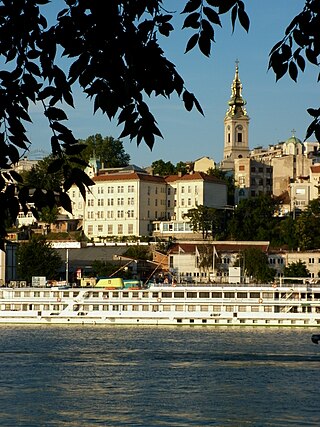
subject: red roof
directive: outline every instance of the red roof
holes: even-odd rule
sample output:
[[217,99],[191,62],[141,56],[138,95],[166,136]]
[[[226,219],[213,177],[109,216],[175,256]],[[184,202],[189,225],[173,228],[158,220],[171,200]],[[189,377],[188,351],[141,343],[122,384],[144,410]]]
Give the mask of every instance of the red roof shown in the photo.
[[151,175],[134,172],[132,173],[124,173],[106,174],[94,176],[92,179],[96,182],[113,181],[121,181],[134,180],[147,181],[152,182],[165,183],[164,178],[159,176],[155,176]]
[[311,167],[311,171],[314,173],[320,173],[320,165],[312,165]]

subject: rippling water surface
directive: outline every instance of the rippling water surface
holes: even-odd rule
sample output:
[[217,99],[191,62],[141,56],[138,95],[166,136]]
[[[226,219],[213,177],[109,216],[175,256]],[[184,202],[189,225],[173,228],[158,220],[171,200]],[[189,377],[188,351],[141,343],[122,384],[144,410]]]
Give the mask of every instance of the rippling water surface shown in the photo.
[[244,328],[185,328],[68,326],[64,327],[22,326],[0,326],[0,370],[0,426],[63,426],[168,426],[173,427],[200,426],[320,426],[319,383],[320,361],[320,347],[311,342],[311,335],[320,330]]

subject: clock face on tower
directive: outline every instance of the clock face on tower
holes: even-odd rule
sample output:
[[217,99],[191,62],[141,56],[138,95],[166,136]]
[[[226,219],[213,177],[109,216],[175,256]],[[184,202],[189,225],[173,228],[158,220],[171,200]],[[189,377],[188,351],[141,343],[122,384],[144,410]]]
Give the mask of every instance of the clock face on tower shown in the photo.
[[241,125],[237,125],[236,129],[240,131],[242,131],[243,130],[243,126]]

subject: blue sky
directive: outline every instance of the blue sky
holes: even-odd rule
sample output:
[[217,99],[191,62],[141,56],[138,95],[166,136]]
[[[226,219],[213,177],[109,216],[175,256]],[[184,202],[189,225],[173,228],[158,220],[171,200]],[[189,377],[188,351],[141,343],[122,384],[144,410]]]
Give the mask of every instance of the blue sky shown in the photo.
[[[272,71],[268,71],[268,55],[274,44],[282,38],[286,27],[294,16],[303,8],[304,0],[269,0],[264,2],[260,0],[245,1],[246,9],[251,21],[250,29],[248,35],[237,23],[235,31],[232,35],[229,15],[223,19],[223,28],[216,29],[216,42],[213,47],[211,57],[207,58],[200,54],[197,48],[184,55],[185,46],[190,34],[187,30],[180,31],[183,18],[178,14],[185,0],[163,0],[169,11],[177,10],[174,24],[176,29],[175,34],[168,39],[164,38],[162,45],[168,58],[175,63],[188,89],[196,95],[205,113],[203,118],[197,111],[187,112],[178,98],[173,97],[169,100],[152,98],[148,100],[150,108],[154,114],[164,138],[157,140],[152,151],[142,142],[138,148],[134,141],[123,140],[125,151],[131,155],[131,162],[139,166],[149,166],[154,160],[162,159],[175,164],[179,161],[191,161],[206,155],[219,162],[223,155],[223,121],[231,91],[230,87],[234,77],[235,59],[239,59],[239,73],[243,88],[243,96],[247,102],[247,111],[250,118],[249,141],[250,148],[274,144],[290,137],[294,128],[299,139],[304,139],[306,128],[312,119],[305,110],[309,107],[318,107],[317,76],[318,70],[309,63],[304,74],[299,74],[298,83],[293,82],[287,75],[277,82]],[[69,121],[76,138],[84,139],[96,133],[117,138],[123,130],[100,113],[93,115],[93,106],[75,91],[76,109],[69,112]],[[34,120],[35,125],[31,127],[28,136],[33,143],[31,153],[38,148],[50,152],[50,134],[40,111],[36,105]]]

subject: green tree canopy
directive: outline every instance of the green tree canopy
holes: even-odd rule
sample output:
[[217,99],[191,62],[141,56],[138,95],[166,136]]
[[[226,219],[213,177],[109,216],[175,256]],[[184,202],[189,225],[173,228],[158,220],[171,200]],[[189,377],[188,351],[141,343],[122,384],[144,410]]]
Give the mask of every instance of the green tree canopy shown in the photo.
[[226,217],[224,211],[218,210],[214,208],[201,205],[198,205],[195,209],[190,209],[186,215],[189,218],[192,231],[202,233],[202,238],[207,239],[210,235],[214,240],[218,240],[224,235],[225,229],[225,219]]
[[85,140],[80,142],[85,144],[87,146],[83,152],[84,157],[87,161],[91,158],[99,159],[104,168],[112,168],[123,167],[128,165],[130,161],[130,155],[125,152],[122,142],[110,136],[103,138],[101,134],[98,134],[90,136]]
[[[33,114],[38,114],[38,109],[30,110],[30,104],[35,103],[40,106],[52,134],[50,142],[54,159],[48,172],[63,171],[63,183],[56,202],[71,212],[71,203],[67,192],[73,184],[77,184],[84,198],[86,188],[94,184],[82,170],[83,165],[77,156],[85,147],[75,139],[71,128],[66,125],[68,108],[76,108],[72,89],[77,86],[93,102],[94,112],[102,113],[111,120],[115,119],[122,128],[120,138],[128,137],[139,145],[143,140],[151,150],[156,139],[163,137],[148,103],[153,96],[169,99],[175,95],[179,96],[187,112],[195,108],[203,115],[202,109],[194,94],[187,88],[183,78],[177,71],[175,64],[168,60],[160,44],[161,37],[172,37],[175,33],[173,25],[173,14],[169,13],[165,0],[107,1],[64,0],[55,20],[46,18],[48,0],[6,1],[1,2],[0,17],[1,21],[0,120],[0,198],[2,209],[0,213],[0,239],[6,235],[5,224],[8,215],[15,221],[19,211],[19,203],[25,209],[32,196],[35,209],[42,209],[44,202],[48,197],[50,206],[52,198],[50,193],[39,191],[31,196],[27,187],[21,186],[16,194],[16,187],[21,178],[11,167],[32,144],[27,135],[26,124],[32,123]],[[299,72],[304,71],[307,61],[318,67],[320,34],[317,30],[319,18],[319,0],[306,0],[304,8],[287,27],[283,40],[276,44],[270,52],[270,66],[278,80],[288,72],[291,78],[296,81]],[[186,43],[186,53],[197,47],[203,55],[209,57],[215,38],[215,29],[221,25],[220,16],[229,13],[233,30],[237,21],[248,32],[250,21],[245,9],[245,2],[241,0],[182,0],[179,11],[184,15],[183,29],[193,32]],[[320,139],[320,108],[311,108],[307,109],[313,120],[307,131],[307,138],[313,134]]]
[[154,174],[156,175],[165,176],[175,174],[176,170],[174,165],[169,161],[165,162],[164,161],[160,159],[161,160],[154,161],[151,166]]
[[305,263],[300,260],[299,261],[291,263],[284,269],[284,277],[296,277],[294,278],[301,277],[309,277],[310,274],[308,269],[307,268]]
[[150,260],[153,258],[152,257],[148,248],[148,247],[136,245],[132,246],[131,246],[125,251],[124,256],[130,258],[137,260]]
[[117,267],[113,263],[106,261],[95,260],[92,264],[92,274],[98,276],[103,276],[108,277],[112,275],[117,269]]
[[300,215],[294,220],[295,230],[295,234],[297,237],[298,242],[297,246],[304,250],[314,249],[320,247],[320,199],[315,199],[310,202],[306,210],[302,211]]
[[238,240],[269,240],[271,239],[274,226],[277,221],[274,217],[274,213],[276,209],[276,201],[269,195],[262,194],[256,197],[241,200],[236,208],[235,208],[233,217],[229,223],[229,233],[232,238]]
[[48,170],[53,159],[53,155],[42,158],[44,159],[38,161],[36,165],[32,166],[30,170],[22,172],[23,181],[25,186],[27,186],[31,189],[42,189],[48,191],[59,192],[63,184],[63,174],[61,170],[59,170],[54,173],[49,174]]
[[58,271],[62,264],[61,258],[55,249],[52,248],[51,244],[46,241],[43,237],[37,237],[33,236],[29,241],[30,242],[20,244],[17,250],[17,271],[18,275],[21,280],[26,280],[30,283],[32,279],[32,276],[46,276],[47,279],[54,279],[58,277]]
[[268,258],[266,254],[262,251],[258,249],[254,248],[246,248],[242,253],[240,257],[239,264],[243,266],[246,276],[252,277],[252,279],[260,283],[268,283],[272,281],[275,275],[275,270],[269,267]]

